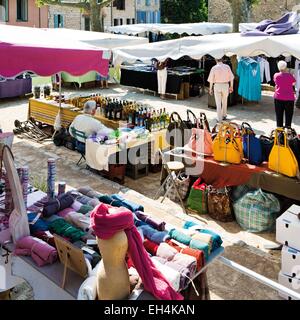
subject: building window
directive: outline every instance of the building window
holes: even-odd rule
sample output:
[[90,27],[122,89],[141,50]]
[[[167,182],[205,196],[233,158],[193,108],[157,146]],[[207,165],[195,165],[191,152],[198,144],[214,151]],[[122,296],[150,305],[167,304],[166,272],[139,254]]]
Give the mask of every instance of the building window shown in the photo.
[[127,25],[131,24],[131,19],[129,18],[126,19],[126,23]]
[[62,14],[54,14],[54,28],[63,28],[64,26],[64,18]]
[[117,10],[125,10],[125,0],[114,0],[113,5],[113,6],[117,8]]
[[132,19],[132,24],[135,24],[135,18]]
[[90,31],[90,17],[84,17],[84,30],[86,31]]
[[146,0],[145,2],[146,6],[151,6],[151,0]]
[[120,18],[120,23],[118,24],[123,25],[123,20],[124,19]]
[[0,21],[4,22],[8,22],[9,18],[8,13],[8,0],[0,0]]
[[115,18],[114,21],[114,26],[118,26],[119,25],[118,21],[119,20]]
[[28,19],[28,0],[16,0],[17,2],[17,21],[27,21]]
[[159,0],[155,0],[155,5],[158,5],[159,4]]

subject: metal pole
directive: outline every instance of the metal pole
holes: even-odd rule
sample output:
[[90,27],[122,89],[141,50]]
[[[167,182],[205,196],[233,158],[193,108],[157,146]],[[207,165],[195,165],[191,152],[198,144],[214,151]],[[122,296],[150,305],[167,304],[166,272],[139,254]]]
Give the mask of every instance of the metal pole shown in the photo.
[[300,294],[280,284],[261,275],[255,272],[236,263],[221,256],[218,259],[220,262],[233,269],[241,273],[246,275],[255,280],[275,290],[285,294],[294,299],[299,300],[300,300]]
[[60,71],[58,75],[59,77],[59,110],[61,107],[61,102],[62,98],[61,100],[62,96],[61,98],[62,95],[61,88],[61,81],[62,83],[61,79],[62,81],[61,73]]

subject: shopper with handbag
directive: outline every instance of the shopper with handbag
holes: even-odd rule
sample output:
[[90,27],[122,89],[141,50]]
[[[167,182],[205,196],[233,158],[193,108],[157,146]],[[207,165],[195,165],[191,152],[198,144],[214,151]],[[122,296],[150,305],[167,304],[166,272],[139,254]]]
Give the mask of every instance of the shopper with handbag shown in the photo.
[[[214,94],[217,108],[217,112],[218,122],[221,122],[222,120],[226,120],[227,115],[227,111],[228,95],[233,92],[233,86],[234,76],[229,66],[223,63],[222,59],[216,59],[216,64],[211,70],[208,79],[209,84],[210,82],[209,94],[212,95],[214,90]],[[230,87],[229,85],[230,82]]]
[[285,128],[291,128],[292,121],[294,110],[295,96],[293,86],[295,85],[296,81],[293,75],[288,72],[287,68],[287,64],[284,60],[280,60],[277,65],[280,72],[274,75],[275,89],[274,100],[276,117],[277,127],[283,128],[283,119],[285,114]]

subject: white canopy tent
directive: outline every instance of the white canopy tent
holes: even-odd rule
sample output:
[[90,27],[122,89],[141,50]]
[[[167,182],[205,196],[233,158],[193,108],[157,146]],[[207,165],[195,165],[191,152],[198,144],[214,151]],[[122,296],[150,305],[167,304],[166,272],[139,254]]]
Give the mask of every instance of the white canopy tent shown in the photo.
[[98,47],[109,49],[120,47],[130,46],[149,43],[148,38],[143,37],[139,37],[124,35],[119,35],[110,33],[87,31],[70,29],[62,28],[56,28],[52,29],[45,29],[50,34],[59,35],[63,37],[81,42]]
[[149,32],[165,34],[170,33],[184,34],[193,35],[205,35],[221,33],[228,33],[232,32],[232,24],[228,23],[216,23],[202,22],[200,23],[196,23],[174,24],[141,24],[125,25],[110,27],[107,28],[108,31],[116,33],[137,35],[145,32]]
[[256,56],[262,54],[273,57],[277,57],[281,55],[287,56],[292,55],[300,60],[300,45],[300,33],[292,35],[276,36],[242,36],[238,33],[225,34],[211,35],[196,37],[187,37],[179,39],[153,43],[146,45],[135,46],[128,48],[120,48],[113,50],[114,54],[114,64],[118,65],[124,62],[133,63],[138,60],[147,63],[151,63],[151,59],[155,58],[163,62],[167,57],[176,60],[184,56],[188,56],[199,61],[204,56],[208,54],[216,58],[220,58],[225,55],[230,56],[234,55],[243,56]]

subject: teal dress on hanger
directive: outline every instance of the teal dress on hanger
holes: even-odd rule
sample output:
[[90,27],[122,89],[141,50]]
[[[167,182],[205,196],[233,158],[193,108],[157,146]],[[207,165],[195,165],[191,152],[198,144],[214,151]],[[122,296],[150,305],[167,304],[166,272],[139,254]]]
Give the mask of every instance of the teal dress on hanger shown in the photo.
[[239,77],[239,81],[238,94],[248,101],[261,101],[261,84],[260,67],[259,63],[255,60],[251,58],[241,58],[238,64],[237,73]]

